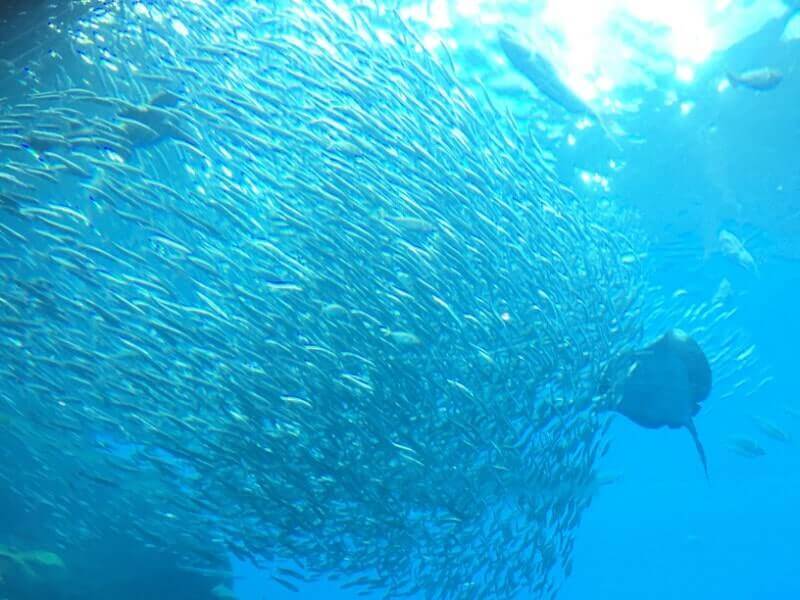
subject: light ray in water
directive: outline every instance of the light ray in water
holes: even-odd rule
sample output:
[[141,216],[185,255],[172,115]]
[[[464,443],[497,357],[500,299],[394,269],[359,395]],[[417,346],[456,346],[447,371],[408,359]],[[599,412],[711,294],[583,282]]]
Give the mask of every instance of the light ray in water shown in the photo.
[[441,34],[457,25],[458,20],[465,20],[484,28],[490,28],[502,23],[515,26],[527,33],[536,43],[536,49],[552,62],[563,81],[581,98],[588,101],[608,95],[616,88],[643,83],[653,85],[653,76],[672,77],[687,84],[693,79],[696,68],[706,62],[713,53],[721,51],[761,28],[765,23],[784,14],[787,8],[778,0],[767,0],[747,4],[704,0],[678,0],[666,3],[658,0],[598,0],[590,3],[580,0],[555,0],[527,5],[509,0],[427,0],[407,5],[401,12],[404,18],[424,22]]

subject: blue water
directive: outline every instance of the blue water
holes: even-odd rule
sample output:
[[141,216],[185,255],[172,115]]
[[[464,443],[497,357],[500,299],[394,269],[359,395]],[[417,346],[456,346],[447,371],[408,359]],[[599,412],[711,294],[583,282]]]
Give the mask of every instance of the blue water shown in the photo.
[[[726,448],[728,435],[753,429],[747,418],[753,414],[772,417],[786,427],[796,440],[800,433],[800,421],[794,422],[782,412],[784,406],[797,406],[795,339],[800,339],[800,320],[796,316],[800,272],[781,262],[764,269],[748,295],[741,302],[739,326],[750,327],[766,362],[772,367],[776,379],[767,389],[744,402],[735,397],[724,403],[713,392],[697,422],[709,459],[710,480],[705,480],[687,431],[643,430],[621,418],[611,427],[612,447],[602,462],[602,469],[621,474],[621,479],[601,490],[578,527],[573,574],[567,580],[559,597],[568,600],[603,598],[642,600],[789,598],[800,597],[800,579],[795,558],[800,529],[797,508],[800,504],[800,449],[796,444],[760,439],[768,455],[754,459],[742,458]],[[270,580],[268,574],[241,563],[236,564],[238,597],[249,600],[287,600],[298,597]],[[337,600],[363,597],[338,588],[333,582],[302,586],[302,597]]]
[[[658,281],[667,289],[686,289],[700,297],[710,297],[723,277],[734,283],[738,312],[731,325],[749,333],[775,380],[751,397],[721,398],[715,389],[696,421],[708,455],[710,478],[706,481],[687,431],[643,430],[619,417],[609,431],[614,443],[600,468],[621,475],[618,481],[601,489],[578,529],[573,571],[558,597],[567,600],[611,597],[617,600],[774,599],[800,598],[800,579],[796,557],[800,536],[800,446],[755,435],[751,415],[760,415],[780,424],[796,440],[800,439],[800,420],[783,412],[785,407],[800,407],[796,382],[798,361],[800,276],[800,173],[796,161],[800,132],[800,69],[800,42],[779,43],[782,22],[769,22],[761,31],[708,61],[690,85],[661,80],[679,91],[680,100],[695,103],[689,115],[648,103],[625,122],[627,130],[646,142],[622,154],[627,169],[611,181],[622,200],[656,215],[669,215],[660,231],[658,222],[648,224],[654,239],[680,242],[652,254],[663,268]],[[758,256],[759,275],[748,272],[708,248],[708,223],[675,216],[686,203],[704,205],[695,215],[710,215],[725,202],[722,194],[731,194],[745,207],[737,212],[722,207],[718,224],[732,224],[753,240],[749,249]],[[789,74],[779,88],[765,93],[734,89],[718,94],[716,86],[725,70],[757,66],[764,63]],[[557,154],[561,175],[581,190],[580,171],[605,166],[609,149],[570,147],[562,143]],[[296,598],[250,566],[239,563],[236,589],[243,600]],[[730,435],[751,434],[766,449],[766,457],[742,458],[727,447]],[[360,597],[329,582],[302,587],[304,598],[352,599]],[[706,143],[710,134],[715,138],[710,150]],[[661,89],[651,94],[654,101],[661,97]]]
[[[784,22],[774,21],[732,47],[716,53],[696,69],[695,81],[682,84],[666,73],[653,73],[654,88],[627,89],[616,93],[642,101],[637,112],[611,114],[608,120],[625,131],[614,144],[596,125],[581,131],[576,119],[534,95],[527,100],[548,107],[542,143],[562,181],[587,202],[610,202],[637,213],[645,239],[653,245],[647,260],[667,302],[676,289],[699,303],[711,298],[725,279],[733,290],[730,302],[738,310],[723,326],[740,332],[758,348],[758,369],[740,374],[757,382],[767,375],[773,379],[754,393],[730,393],[730,385],[714,388],[695,421],[710,464],[706,479],[687,430],[645,430],[619,416],[609,431],[611,450],[596,465],[601,472],[613,474],[613,482],[600,488],[577,529],[572,571],[558,597],[565,600],[604,598],[628,600],[800,598],[800,577],[796,556],[800,541],[800,446],[800,419],[785,412],[786,407],[800,410],[796,381],[800,324],[800,174],[797,158],[800,141],[800,41],[779,41]],[[296,583],[300,592],[291,592],[272,579],[273,565],[256,566],[231,555],[234,592],[238,600],[331,599],[380,598],[343,589],[334,581]],[[766,65],[781,71],[785,78],[776,89],[764,92],[742,89],[717,90],[726,73]],[[719,250],[719,231],[732,230],[754,257],[757,270],[747,269]],[[766,455],[749,459],[729,449],[731,435],[757,439]],[[793,439],[781,442],[762,435],[751,417],[761,416],[779,425]],[[597,173],[608,180],[606,188],[581,179],[584,173]],[[513,100],[510,108],[525,115],[525,100]],[[469,62],[456,52],[462,74],[468,76]],[[578,139],[574,146],[566,142],[568,132]],[[0,542],[5,531],[0,517]],[[676,102],[664,102],[673,93]],[[128,448],[116,447],[119,456]]]
[[742,305],[740,326],[753,328],[754,336],[773,369],[777,380],[765,391],[745,401],[734,397],[723,402],[713,394],[697,421],[709,457],[710,481],[705,481],[685,431],[643,431],[621,420],[610,430],[615,442],[607,457],[607,466],[625,473],[623,480],[601,491],[578,534],[574,575],[565,586],[563,598],[599,597],[665,599],[690,598],[791,598],[800,595],[800,582],[792,556],[800,531],[795,509],[800,498],[796,477],[800,463],[800,451],[795,444],[764,440],[767,456],[749,461],[728,451],[725,442],[731,433],[749,430],[748,415],[767,415],[782,423],[796,437],[800,430],[782,411],[796,400],[792,379],[796,366],[791,340],[800,332],[794,313],[800,274],[784,265],[766,269]]

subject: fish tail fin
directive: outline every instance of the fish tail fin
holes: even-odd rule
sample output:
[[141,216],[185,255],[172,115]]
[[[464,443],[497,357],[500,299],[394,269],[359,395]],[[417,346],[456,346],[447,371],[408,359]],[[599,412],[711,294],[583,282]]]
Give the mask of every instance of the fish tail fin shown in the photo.
[[726,71],[726,76],[731,86],[732,87],[736,88],[739,82],[739,81],[736,75],[729,71],[727,73]]
[[708,480],[708,473],[707,462],[705,452],[702,444],[699,438],[699,436],[693,420],[689,419],[685,427],[689,430],[694,442],[703,466],[706,478]]

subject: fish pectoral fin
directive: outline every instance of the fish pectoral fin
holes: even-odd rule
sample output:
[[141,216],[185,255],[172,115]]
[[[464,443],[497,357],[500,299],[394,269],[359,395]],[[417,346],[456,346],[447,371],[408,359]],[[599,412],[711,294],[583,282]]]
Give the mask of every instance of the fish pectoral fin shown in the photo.
[[708,479],[708,473],[706,455],[693,420],[689,419],[686,426],[690,433],[694,442],[704,468],[706,479]]

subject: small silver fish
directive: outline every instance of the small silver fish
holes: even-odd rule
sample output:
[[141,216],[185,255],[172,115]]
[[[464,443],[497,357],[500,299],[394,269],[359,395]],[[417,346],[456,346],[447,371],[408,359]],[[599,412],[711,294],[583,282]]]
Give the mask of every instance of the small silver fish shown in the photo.
[[774,423],[760,416],[753,416],[753,419],[758,428],[767,436],[775,440],[785,442],[791,441],[791,435],[783,429]]
[[762,447],[755,441],[749,438],[740,436],[735,436],[730,439],[729,446],[731,450],[742,456],[752,458],[764,456],[766,453]]

